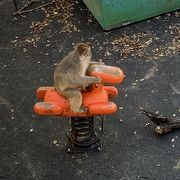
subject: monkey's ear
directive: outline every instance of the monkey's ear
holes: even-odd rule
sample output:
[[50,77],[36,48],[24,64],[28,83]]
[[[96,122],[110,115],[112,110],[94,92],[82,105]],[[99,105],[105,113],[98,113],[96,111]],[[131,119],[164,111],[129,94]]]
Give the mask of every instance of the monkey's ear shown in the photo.
[[77,46],[77,50],[80,56],[85,56],[87,54],[88,50],[88,45],[87,45],[83,43],[79,43]]

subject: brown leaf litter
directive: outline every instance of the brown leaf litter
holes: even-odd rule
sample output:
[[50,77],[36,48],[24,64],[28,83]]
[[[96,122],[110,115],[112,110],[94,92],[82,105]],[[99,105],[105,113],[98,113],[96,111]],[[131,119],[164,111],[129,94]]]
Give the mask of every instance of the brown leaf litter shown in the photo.
[[168,35],[171,39],[170,43],[165,43],[165,40],[160,39],[156,34],[152,32],[148,32],[144,33],[145,32],[140,32],[135,34],[129,35],[126,33],[122,34],[121,36],[114,39],[111,43],[115,48],[116,50],[120,52],[120,59],[125,59],[129,57],[136,57],[134,58],[146,57],[151,60],[152,59],[158,59],[161,57],[180,53],[180,24],[175,24],[168,27],[168,30],[165,30],[163,33]]

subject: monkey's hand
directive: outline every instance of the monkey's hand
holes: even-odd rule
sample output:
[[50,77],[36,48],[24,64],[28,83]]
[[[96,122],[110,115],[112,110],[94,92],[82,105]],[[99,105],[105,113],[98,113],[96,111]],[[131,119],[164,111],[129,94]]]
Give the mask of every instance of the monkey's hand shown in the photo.
[[94,83],[97,83],[95,84],[100,83],[101,83],[102,79],[101,77],[95,77],[94,79]]
[[85,77],[80,77],[75,79],[74,83],[78,86],[82,88],[84,86],[88,86],[88,85],[100,83],[102,80],[100,77],[90,76],[83,76]]
[[103,59],[99,59],[99,60],[98,64],[102,65],[106,65],[105,64],[102,60]]
[[103,59],[99,59],[99,61],[98,62],[94,61],[92,61],[91,60],[90,65],[104,65],[105,63],[101,60]]
[[99,77],[93,77],[92,76],[93,80],[92,84],[86,85],[83,85],[82,87],[82,91],[89,91],[89,92],[93,90],[93,86],[91,85],[94,84],[96,85],[94,86],[98,86],[98,84],[103,80]]

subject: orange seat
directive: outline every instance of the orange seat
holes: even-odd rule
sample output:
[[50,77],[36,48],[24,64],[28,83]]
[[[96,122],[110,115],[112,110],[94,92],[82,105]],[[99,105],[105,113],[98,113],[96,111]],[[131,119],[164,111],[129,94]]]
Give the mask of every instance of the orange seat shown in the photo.
[[94,84],[92,90],[89,92],[82,92],[82,103],[84,107],[87,107],[88,111],[85,113],[74,113],[70,111],[70,108],[68,100],[57,92],[54,87],[40,87],[37,91],[37,96],[39,99],[43,99],[43,102],[39,102],[35,104],[34,109],[35,113],[39,114],[40,115],[54,115],[70,117],[82,117],[87,116],[102,115],[111,114],[115,112],[116,112],[117,108],[116,104],[112,102],[109,101],[109,98],[112,98],[117,97],[118,93],[117,89],[115,87],[111,86],[104,86],[103,83],[120,83],[123,81],[124,75],[121,69],[120,69],[116,67],[101,65],[92,65],[88,70],[88,75],[93,76],[98,76],[102,78],[102,83],[96,86]]

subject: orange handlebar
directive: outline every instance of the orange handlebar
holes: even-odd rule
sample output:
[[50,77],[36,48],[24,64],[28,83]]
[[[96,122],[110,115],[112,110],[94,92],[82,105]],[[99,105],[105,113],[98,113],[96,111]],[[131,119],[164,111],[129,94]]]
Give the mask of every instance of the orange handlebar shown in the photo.
[[94,76],[103,78],[102,79],[102,83],[109,83],[114,84],[121,83],[123,81],[124,77],[125,77],[123,72],[120,68],[116,67],[103,65],[98,64],[95,64],[91,65],[88,69],[88,73],[86,73],[90,76]]

